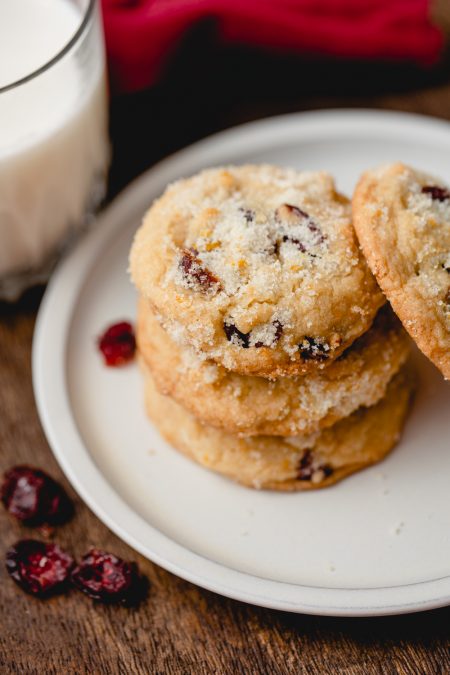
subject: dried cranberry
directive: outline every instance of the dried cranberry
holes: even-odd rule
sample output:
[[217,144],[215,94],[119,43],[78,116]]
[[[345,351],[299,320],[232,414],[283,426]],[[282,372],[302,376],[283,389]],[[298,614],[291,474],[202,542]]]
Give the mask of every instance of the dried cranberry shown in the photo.
[[124,561],[112,554],[96,549],[91,549],[82,559],[81,563],[73,569],[71,579],[74,586],[93,599],[106,603],[122,603],[131,604],[141,599],[145,586],[144,580],[139,574],[137,564]]
[[275,338],[277,342],[281,336],[283,331],[283,327],[282,323],[278,320],[275,320],[274,323],[275,329],[276,327]]
[[309,215],[304,211],[298,207],[293,205],[287,204],[283,204],[275,210],[275,218],[280,222],[284,221],[293,224],[297,223],[305,219],[310,219]]
[[323,361],[328,358],[329,346],[328,344],[317,339],[309,336],[305,336],[302,343],[299,345],[299,349],[301,357],[305,360],[310,360]]
[[301,252],[306,252],[306,248],[299,239],[285,235],[282,237],[282,241],[291,243],[297,247]]
[[441,202],[450,199],[450,192],[445,188],[437,186],[423,186],[422,189],[422,193],[430,195],[433,200],[436,200]]
[[103,355],[104,359],[106,365],[115,367],[120,366],[132,360],[135,354],[136,346],[136,342],[132,325],[128,321],[123,321],[110,326],[98,340],[98,346]]
[[299,463],[297,475],[297,480],[310,480],[312,476],[313,470],[312,465],[313,457],[311,451],[307,450],[301,459]]
[[304,242],[299,237],[292,234],[285,234],[281,237],[283,242],[289,242],[294,245],[302,252],[306,252],[312,247],[321,244],[325,240],[325,236],[322,232],[321,228],[312,220],[308,213],[295,206],[288,204],[284,204],[275,211],[275,217],[277,221],[286,223],[293,226],[297,225],[301,223],[306,227],[309,233]]
[[248,224],[253,221],[255,216],[255,213],[252,209],[240,207],[239,211],[243,213],[244,218]]
[[278,255],[279,251],[279,241],[277,240],[275,241],[270,241],[270,242],[265,250],[265,252],[269,255],[274,255],[272,256]]
[[201,291],[220,290],[220,283],[216,276],[203,265],[202,261],[198,258],[196,249],[184,249],[180,259],[179,266],[187,280]]
[[[275,332],[273,336],[272,345],[273,346],[275,346],[278,342],[283,332],[283,326],[279,320],[275,320],[272,325],[275,327]],[[254,346],[256,347],[254,348],[260,348],[266,346],[263,342],[256,342]]]
[[73,515],[73,505],[65,491],[59,484],[43,471],[29,466],[22,465],[14,467],[5,473],[0,492],[1,499],[7,510],[18,519],[30,525],[50,524],[54,525],[64,523]]
[[319,482],[332,474],[332,468],[327,465],[317,463],[311,450],[307,450],[304,454],[299,463],[297,474],[297,479],[301,481],[308,481],[313,480],[313,476],[316,475],[320,480],[316,481]]
[[51,544],[31,539],[26,539],[18,542],[6,552],[6,568],[13,580],[24,590],[29,593],[41,597],[45,597],[63,591],[67,585],[70,573],[74,563],[73,558],[55,544]]
[[[239,346],[246,349],[250,346],[249,342],[250,336],[250,332],[246,333],[241,332],[234,324],[225,321],[223,324],[224,331],[226,335],[228,341],[232,341],[239,344]],[[235,338],[235,340],[232,339]]]
[[[228,341],[232,341],[239,346],[246,349],[250,347],[250,343],[251,331],[244,333],[241,331],[232,323],[225,321],[223,327]],[[273,338],[273,345],[276,345],[283,332],[283,326],[279,320],[275,320],[273,324],[275,331]],[[261,348],[267,345],[263,342],[259,341],[252,345],[256,348]]]

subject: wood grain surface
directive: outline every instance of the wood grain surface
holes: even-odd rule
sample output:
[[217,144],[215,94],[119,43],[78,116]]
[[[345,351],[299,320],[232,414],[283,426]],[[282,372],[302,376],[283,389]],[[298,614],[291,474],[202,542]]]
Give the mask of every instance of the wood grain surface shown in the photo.
[[[0,471],[22,461],[42,467],[64,483],[76,504],[75,520],[55,531],[53,537],[78,557],[92,544],[138,562],[151,583],[147,600],[137,609],[101,606],[76,593],[42,602],[23,594],[9,579],[1,562],[0,566],[0,672],[21,674],[135,674],[287,673],[324,674],[442,674],[450,672],[450,607],[416,615],[367,619],[342,619],[304,616],[263,609],[228,600],[183,581],[142,558],[108,531],[76,496],[54,460],[39,423],[31,384],[31,349],[33,330],[42,289],[33,289],[15,305],[0,304]],[[150,92],[112,100],[111,134],[114,148],[110,197],[129,180],[164,155],[211,132],[245,121],[278,113],[315,108],[361,106],[413,111],[450,119],[450,60],[447,53],[438,67],[428,71],[411,66],[318,61],[265,55],[247,49],[227,51],[214,46],[211,36],[212,26],[204,25],[186,40],[162,83]],[[0,514],[0,557],[3,561],[5,549],[17,539],[33,533],[15,522],[1,509]],[[438,9],[444,25],[450,25],[447,0]]]

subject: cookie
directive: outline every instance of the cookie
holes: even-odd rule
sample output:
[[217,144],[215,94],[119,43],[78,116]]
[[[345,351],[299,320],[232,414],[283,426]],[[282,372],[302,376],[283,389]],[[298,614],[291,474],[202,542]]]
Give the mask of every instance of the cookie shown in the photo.
[[146,409],[150,417],[163,436],[175,447],[189,457],[204,466],[250,487],[292,491],[319,488],[331,485],[348,475],[383,459],[397,442],[407,413],[413,386],[410,376],[404,368],[389,384],[385,398],[373,407],[360,409],[326,430],[314,434],[293,437],[259,436],[242,438],[202,424],[171,398],[160,394],[155,387],[150,371],[144,364]]
[[157,387],[162,393],[170,395],[197,417],[201,422],[243,435],[277,435],[286,436],[309,433],[331,425],[360,407],[374,405],[384,394],[389,381],[407,359],[409,352],[409,339],[389,306],[381,309],[372,327],[324,370],[313,372],[308,375],[271,381],[261,377],[235,374],[212,362],[199,359],[192,349],[178,346],[159,325],[147,302],[142,298],[139,304],[136,337],[140,354],[150,368]]
[[365,256],[379,284],[405,327],[419,347],[442,372],[446,379],[450,379],[450,189],[439,180],[399,163],[366,172],[357,185],[353,199],[353,215],[355,228]]
[[191,178],[174,183],[151,208],[135,238],[130,255],[130,271],[137,288],[148,300],[170,334],[191,345],[200,354],[236,373],[274,378],[322,369],[337,357],[360,335],[368,329],[384,299],[359,250],[353,228],[348,200],[336,191],[332,177],[324,172],[301,172],[264,165],[208,169]]

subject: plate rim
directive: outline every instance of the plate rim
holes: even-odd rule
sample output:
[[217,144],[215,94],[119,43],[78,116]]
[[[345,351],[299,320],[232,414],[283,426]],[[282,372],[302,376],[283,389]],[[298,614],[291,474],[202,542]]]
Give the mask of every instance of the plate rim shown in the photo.
[[[362,109],[334,109],[293,113],[259,120],[225,130],[194,143],[157,163],[129,184],[98,217],[95,225],[60,263],[51,278],[37,316],[32,349],[32,375],[36,404],[43,429],[53,453],[68,480],[86,504],[109,529],[145,557],[187,581],[230,598],[269,608],[300,613],[334,616],[377,616],[422,611],[450,605],[450,577],[400,586],[367,589],[321,588],[265,579],[233,569],[196,553],[172,540],[140,516],[121,498],[96,465],[79,433],[71,408],[66,379],[66,352],[70,328],[78,297],[104,242],[109,240],[123,227],[123,220],[131,221],[131,212],[144,213],[148,188],[159,192],[176,176],[195,172],[211,154],[245,154],[262,136],[270,139],[263,144],[266,148],[283,141],[292,142],[293,133],[297,140],[331,136],[347,133],[355,137],[369,129],[384,136],[410,135],[413,131],[422,137],[447,142],[450,149],[450,122],[422,115],[394,111]],[[58,318],[56,325],[50,319],[57,312]]]

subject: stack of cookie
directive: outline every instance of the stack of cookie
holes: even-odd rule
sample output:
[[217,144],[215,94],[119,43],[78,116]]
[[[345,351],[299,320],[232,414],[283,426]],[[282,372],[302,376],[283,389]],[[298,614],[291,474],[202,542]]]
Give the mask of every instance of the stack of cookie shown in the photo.
[[323,172],[301,172],[262,165],[209,170],[171,185],[151,208],[135,238],[130,257],[131,274],[140,294],[136,336],[145,380],[146,408],[155,425],[175,447],[205,466],[252,487],[291,490],[323,487],[384,457],[398,439],[407,411],[413,384],[406,368],[409,341],[385,300],[360,251],[354,233],[348,199],[336,192],[332,177]]

